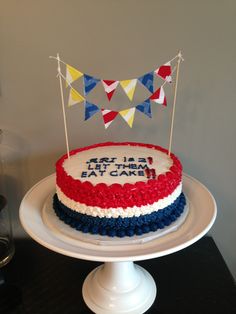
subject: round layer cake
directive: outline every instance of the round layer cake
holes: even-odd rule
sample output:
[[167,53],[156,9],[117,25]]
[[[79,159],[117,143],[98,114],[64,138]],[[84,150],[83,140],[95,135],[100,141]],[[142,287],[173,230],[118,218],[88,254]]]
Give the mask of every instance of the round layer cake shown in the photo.
[[53,207],[59,218],[72,227],[85,233],[99,234],[112,237],[116,236],[121,237],[139,235],[164,228],[176,220],[182,213],[186,203],[182,188],[182,166],[178,158],[173,154],[168,155],[167,150],[159,146],[148,144],[128,142],[118,143],[108,142],[77,149],[70,152],[70,159],[66,154],[56,162],[56,192],[54,196]]

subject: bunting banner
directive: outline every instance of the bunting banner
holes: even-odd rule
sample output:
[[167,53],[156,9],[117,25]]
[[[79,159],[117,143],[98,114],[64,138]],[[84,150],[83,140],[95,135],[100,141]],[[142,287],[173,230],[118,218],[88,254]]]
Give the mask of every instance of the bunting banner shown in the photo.
[[[93,77],[93,76],[86,74],[82,72],[70,65],[61,60],[59,61],[66,65],[66,73],[64,77],[60,72],[61,77],[66,81],[66,87],[70,86],[76,80],[83,77],[84,85],[84,97],[88,95],[97,85],[101,81],[109,101],[111,100],[116,89],[119,84],[120,84],[122,88],[128,97],[131,102],[135,92],[137,81],[141,84],[153,95],[154,89],[154,76],[157,76],[161,78],[166,82],[171,83],[172,81],[172,73],[175,71],[176,67],[172,70],[172,63],[175,59],[179,57],[179,54],[173,58],[159,67],[155,70],[147,73],[137,78],[126,80],[107,80]],[[182,56],[181,58],[182,62],[183,60]],[[58,58],[52,57],[56,59]]]
[[119,111],[119,113],[127,123],[131,129],[133,125],[135,111],[135,107],[131,108],[125,110]]
[[150,97],[149,99],[157,103],[162,105],[167,106],[167,102],[163,86],[162,86],[156,90]]
[[120,84],[130,100],[131,101],[132,101],[136,86],[137,82],[137,79],[133,79],[129,80],[124,80],[120,81]]
[[66,87],[76,80],[83,76],[83,73],[71,66],[67,64],[66,65]]
[[152,93],[154,92],[154,86],[153,88],[154,80],[154,72],[149,72],[151,73],[148,73],[138,78],[139,82],[143,85]]
[[155,74],[160,77],[164,80],[168,82],[169,83],[173,82],[172,81],[172,76],[171,78],[172,71],[171,66],[171,62],[168,62],[166,63],[158,68],[158,69],[155,70]]
[[[131,129],[133,125],[136,109],[143,114],[152,119],[152,114],[151,101],[164,106],[167,106],[167,100],[164,89],[165,82],[172,83],[172,76],[175,71],[178,73],[179,63],[184,60],[180,51],[176,56],[156,69],[136,78],[127,80],[107,80],[96,78],[90,75],[83,73],[60,59],[58,53],[57,57],[50,57],[58,60],[58,76],[60,80],[60,84],[63,108],[64,106],[64,99],[62,91],[61,78],[65,80],[66,87],[70,86],[68,104],[69,107],[84,101],[84,120],[86,121],[93,117],[97,112],[101,111],[105,127],[107,129],[116,117],[119,114],[126,122]],[[132,101],[136,90],[137,82],[146,88],[151,94],[147,99],[130,108],[124,110],[116,111],[103,108],[99,105],[87,101],[86,96],[96,87],[99,82],[101,82],[105,92],[109,101],[111,100],[119,84],[120,84],[130,101]],[[82,95],[73,87],[70,85],[75,81],[83,77],[84,89],[84,94]],[[156,89],[154,85],[156,77],[160,77],[164,82],[161,86]],[[66,66],[65,70],[66,70],[65,76],[61,73],[60,63],[61,62]],[[178,58],[177,64],[172,70],[172,63]],[[65,112],[63,116],[65,121]],[[175,91],[176,89],[176,83],[175,85]]]
[[68,106],[70,107],[85,100],[85,98],[78,92],[73,88],[71,87],[69,95]]
[[152,118],[151,107],[150,99],[145,100],[143,103],[142,103],[136,106],[137,111],[138,110],[149,117],[150,118]]
[[89,119],[99,111],[100,111],[99,107],[96,105],[87,101],[85,101],[85,119],[84,119],[85,121]]
[[97,84],[100,80],[100,79],[95,78],[86,74],[84,74],[84,91],[85,95],[86,95],[92,91],[96,86]]
[[102,80],[102,83],[104,87],[104,89],[107,95],[109,101],[110,101],[116,89],[119,84],[119,81],[111,80]]
[[107,129],[112,122],[116,117],[118,114],[118,112],[116,111],[114,111],[106,109],[101,109],[103,117],[105,128]]

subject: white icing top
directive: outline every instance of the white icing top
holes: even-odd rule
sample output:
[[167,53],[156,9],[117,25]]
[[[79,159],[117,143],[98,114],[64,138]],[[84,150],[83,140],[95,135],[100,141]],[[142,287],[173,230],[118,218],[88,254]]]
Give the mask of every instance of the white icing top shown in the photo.
[[[134,146],[121,145],[117,146],[108,146],[92,148],[91,149],[79,152],[64,161],[63,166],[68,175],[72,176],[74,179],[78,179],[81,181],[89,181],[94,184],[103,183],[109,184],[116,183],[124,184],[125,183],[134,183],[138,181],[147,181],[148,179],[145,169],[148,168],[150,176],[154,175],[158,176],[160,174],[167,172],[173,163],[172,159],[167,154],[155,149],[139,146]],[[150,162],[150,156],[152,159]]]

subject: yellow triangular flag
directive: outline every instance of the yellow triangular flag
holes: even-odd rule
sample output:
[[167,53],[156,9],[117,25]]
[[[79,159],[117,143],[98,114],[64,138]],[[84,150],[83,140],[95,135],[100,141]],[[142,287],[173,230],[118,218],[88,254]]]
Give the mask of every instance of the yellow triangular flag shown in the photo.
[[69,107],[81,102],[85,100],[85,98],[78,92],[73,88],[71,88],[70,91],[68,105]]
[[66,65],[66,87],[73,82],[79,78],[83,76],[83,73],[71,66],[67,64]]
[[135,107],[132,108],[120,111],[119,112],[119,113],[124,119],[130,127],[131,128],[132,128],[133,122],[134,121]]
[[132,79],[130,80],[126,80],[120,81],[120,84],[124,90],[130,100],[131,102],[133,98],[133,97],[137,82],[137,79]]

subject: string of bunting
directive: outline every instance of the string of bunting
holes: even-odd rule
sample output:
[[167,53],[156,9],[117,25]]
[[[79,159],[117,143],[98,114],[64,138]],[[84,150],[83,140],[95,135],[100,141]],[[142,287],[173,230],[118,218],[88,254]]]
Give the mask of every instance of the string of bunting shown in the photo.
[[99,82],[102,82],[103,87],[109,101],[111,100],[115,92],[118,85],[120,85],[131,102],[133,99],[134,94],[138,81],[152,93],[154,92],[154,73],[165,81],[171,84],[171,73],[172,75],[171,63],[176,57],[170,61],[158,68],[154,71],[149,72],[138,78],[118,81],[119,80],[107,80],[99,79],[87,74],[85,74],[73,67],[63,62],[66,66],[66,75],[65,79],[66,83],[66,87],[70,86],[73,82],[82,77],[83,77],[84,89],[84,95],[86,96],[96,87]]
[[[136,109],[150,118],[152,117],[151,105],[151,101],[164,106],[167,106],[167,101],[164,89],[164,84],[172,82],[172,75],[176,70],[176,78],[174,84],[174,95],[171,118],[170,132],[168,154],[170,155],[171,151],[173,132],[175,110],[180,62],[184,60],[180,50],[177,55],[169,61],[159,67],[155,70],[147,73],[135,79],[123,80],[103,80],[84,73],[61,60],[57,52],[57,57],[49,56],[57,61],[57,69],[60,86],[62,108],[64,124],[66,145],[68,158],[70,159],[67,126],[62,79],[64,79],[66,87],[70,87],[68,103],[69,107],[79,103],[84,102],[85,112],[85,121],[89,119],[98,112],[101,111],[106,130],[116,117],[119,114],[132,129]],[[144,86],[151,94],[149,97],[137,105],[130,108],[119,111],[115,111],[103,108],[100,109],[98,105],[90,102],[85,97],[96,87],[99,82],[102,82],[103,87],[109,101],[111,100],[119,84],[123,89],[130,101],[132,101],[137,83],[138,82]],[[83,77],[84,95],[82,95],[70,84]],[[161,78],[164,81],[163,84],[154,91],[154,75]],[[64,76],[61,71],[61,64],[66,65],[66,75]],[[175,59],[177,59],[176,65],[172,68],[172,64]]]
[[[164,87],[165,83],[172,83],[172,75],[176,68],[172,68],[172,63],[178,56],[178,55],[159,67],[155,70],[147,73],[135,79],[123,80],[120,81],[116,80],[103,80],[84,73],[61,60],[59,62],[64,64],[66,68],[66,75],[64,76],[61,71],[58,71],[58,76],[61,76],[65,81],[66,87],[70,87],[68,103],[68,107],[84,102],[85,111],[84,116],[85,121],[89,119],[98,112],[101,111],[103,118],[105,128],[108,128],[112,121],[116,118],[118,114],[126,121],[130,128],[132,128],[134,119],[135,111],[137,110],[150,118],[152,117],[151,105],[151,101],[164,106],[167,106],[167,100],[165,94]],[[87,101],[85,97],[96,87],[99,82],[101,82],[105,92],[109,101],[111,100],[119,84],[120,85],[131,102],[132,102],[135,91],[138,82],[144,86],[151,94],[147,99],[133,107],[119,111],[115,111],[102,108],[100,110],[98,105]],[[72,85],[72,83],[83,77],[84,95],[81,95]],[[161,78],[164,82],[163,84],[154,91],[154,75]],[[55,57],[50,57],[56,59]]]

